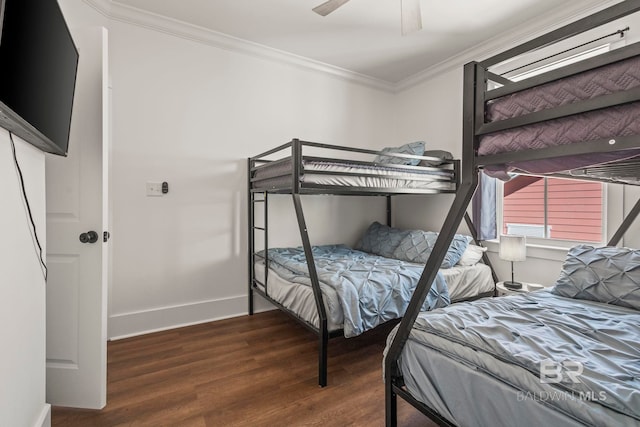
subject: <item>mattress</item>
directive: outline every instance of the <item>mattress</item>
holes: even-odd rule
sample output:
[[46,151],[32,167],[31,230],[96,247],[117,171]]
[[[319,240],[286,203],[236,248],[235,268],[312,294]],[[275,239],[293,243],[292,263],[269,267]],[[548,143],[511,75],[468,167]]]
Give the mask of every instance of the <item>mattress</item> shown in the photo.
[[640,57],[634,57],[574,75],[492,100],[487,103],[487,120],[491,122],[517,117],[535,112],[570,104],[597,97],[640,87]]
[[[273,270],[269,270],[267,281],[269,296],[294,312],[303,319],[319,328],[319,322],[312,289],[308,286],[287,281],[279,276]],[[490,267],[484,264],[479,263],[473,266],[455,266],[449,269],[441,269],[447,283],[450,299],[454,301],[473,298],[479,295],[493,292],[494,286]],[[327,287],[323,295],[329,331],[339,330],[343,328],[344,316],[337,294],[333,289]],[[258,281],[264,283],[265,266],[263,261],[255,262],[255,276]],[[264,291],[263,286],[258,287]]]
[[[550,147],[588,141],[640,134],[640,102],[632,103],[520,127],[481,136],[478,152],[479,156]],[[640,57],[634,57],[618,62],[489,101],[486,107],[487,120],[491,122],[513,118],[528,114],[599,97],[640,87]],[[640,156],[640,150],[633,149],[614,152],[584,154],[562,159],[515,162],[509,165],[509,170],[516,169],[531,173],[552,173],[628,159]],[[505,167],[493,166],[484,169],[499,178],[504,178]]]
[[[455,185],[452,181],[454,176],[453,171],[428,167],[410,170],[374,164],[354,164],[331,162],[307,161],[303,160],[304,173],[299,180],[303,183],[332,186],[375,188],[395,188],[446,190],[455,190]],[[255,171],[253,187],[257,189],[289,188],[292,183],[292,165],[290,161],[268,164]],[[338,173],[348,173],[354,175],[342,175]],[[325,172],[321,174],[313,172]],[[334,172],[338,174],[329,173]]]
[[[620,426],[638,426],[640,421],[640,312],[635,310],[608,304],[564,298],[547,291],[531,293],[455,305],[420,315],[402,352],[399,364],[407,388],[414,397],[457,425],[478,426],[511,426],[516,418],[519,426],[561,425]],[[547,372],[540,369],[543,364],[551,367]],[[395,329],[389,336],[388,346],[394,334]]]

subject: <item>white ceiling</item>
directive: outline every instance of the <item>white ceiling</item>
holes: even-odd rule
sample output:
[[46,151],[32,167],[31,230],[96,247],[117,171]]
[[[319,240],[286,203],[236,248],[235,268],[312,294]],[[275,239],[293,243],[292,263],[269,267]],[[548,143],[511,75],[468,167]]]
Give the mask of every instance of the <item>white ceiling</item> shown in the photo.
[[423,30],[403,37],[400,31],[400,0],[353,0],[326,17],[322,17],[312,12],[312,8],[325,0],[113,0],[114,4],[136,8],[205,28],[388,82],[393,84],[403,80],[493,38],[505,35],[526,27],[536,30],[536,22],[561,21],[576,14],[585,7],[604,2],[575,0],[421,0]]

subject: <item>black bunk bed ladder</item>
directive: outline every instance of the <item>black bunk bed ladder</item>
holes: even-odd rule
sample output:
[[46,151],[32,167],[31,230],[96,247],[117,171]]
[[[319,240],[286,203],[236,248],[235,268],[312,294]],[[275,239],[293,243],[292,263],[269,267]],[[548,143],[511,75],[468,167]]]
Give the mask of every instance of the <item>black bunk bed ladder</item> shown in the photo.
[[[269,234],[267,225],[268,215],[268,193],[250,193],[249,210],[249,216],[250,220],[249,229],[249,290],[249,314],[253,316],[253,287],[261,284],[264,289],[265,293],[268,293],[267,284],[267,276],[269,273],[269,255],[268,251],[269,247]],[[262,258],[265,264],[264,283],[260,283],[256,277],[255,264],[257,258]],[[264,213],[264,226],[262,227],[255,225],[255,206],[260,204],[263,205]],[[263,232],[264,248],[263,256],[256,251],[256,231]],[[261,199],[256,198],[256,194],[263,194]]]
[[[254,315],[254,295],[253,290],[255,286],[260,285],[263,287],[265,293],[268,294],[268,271],[269,267],[268,246],[268,192],[258,193],[249,191],[249,201],[248,205],[249,211],[249,266],[248,311],[249,315]],[[255,263],[257,258],[263,258],[265,265],[264,281],[260,282],[256,277],[255,272]],[[263,233],[264,250],[262,255],[256,252],[255,233],[257,230]],[[264,212],[263,221],[263,226],[256,226],[255,215],[256,211],[255,206],[262,203]],[[261,194],[262,198],[255,197]]]

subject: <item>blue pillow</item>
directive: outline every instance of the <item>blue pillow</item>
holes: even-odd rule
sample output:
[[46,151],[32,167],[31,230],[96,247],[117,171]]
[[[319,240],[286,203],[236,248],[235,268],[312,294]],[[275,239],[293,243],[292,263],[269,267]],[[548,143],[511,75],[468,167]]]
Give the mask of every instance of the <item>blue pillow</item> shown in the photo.
[[[404,237],[397,247],[393,254],[393,258],[416,263],[426,263],[438,236],[438,233],[430,231],[412,230]],[[442,263],[440,268],[450,268],[457,264],[469,243],[472,237],[456,234],[453,239]]]
[[[387,147],[380,151],[390,153],[397,153],[417,155],[423,156],[425,146],[425,141],[418,141],[416,142],[410,143],[397,147]],[[375,163],[387,164],[410,165],[415,166],[420,163],[420,159],[416,159],[390,156],[378,155],[374,160]]]
[[602,302],[640,310],[640,251],[627,248],[609,247],[602,247],[598,248],[587,245],[579,245],[570,249],[563,264],[561,273],[552,292],[564,297]]
[[358,243],[356,244],[355,249],[379,255],[388,258],[392,258],[393,253],[401,241],[410,231],[393,228],[378,222],[373,222]]

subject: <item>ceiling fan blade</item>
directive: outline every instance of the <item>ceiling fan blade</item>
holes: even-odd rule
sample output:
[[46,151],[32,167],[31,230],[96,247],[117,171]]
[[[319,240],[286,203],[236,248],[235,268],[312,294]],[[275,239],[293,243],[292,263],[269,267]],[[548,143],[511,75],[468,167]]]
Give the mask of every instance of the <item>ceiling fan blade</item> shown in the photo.
[[322,16],[325,16],[334,11],[349,1],[350,0],[329,0],[312,9],[315,12]]
[[420,0],[401,0],[401,15],[402,31],[402,35],[406,35],[411,33],[422,29],[422,21],[420,5]]

